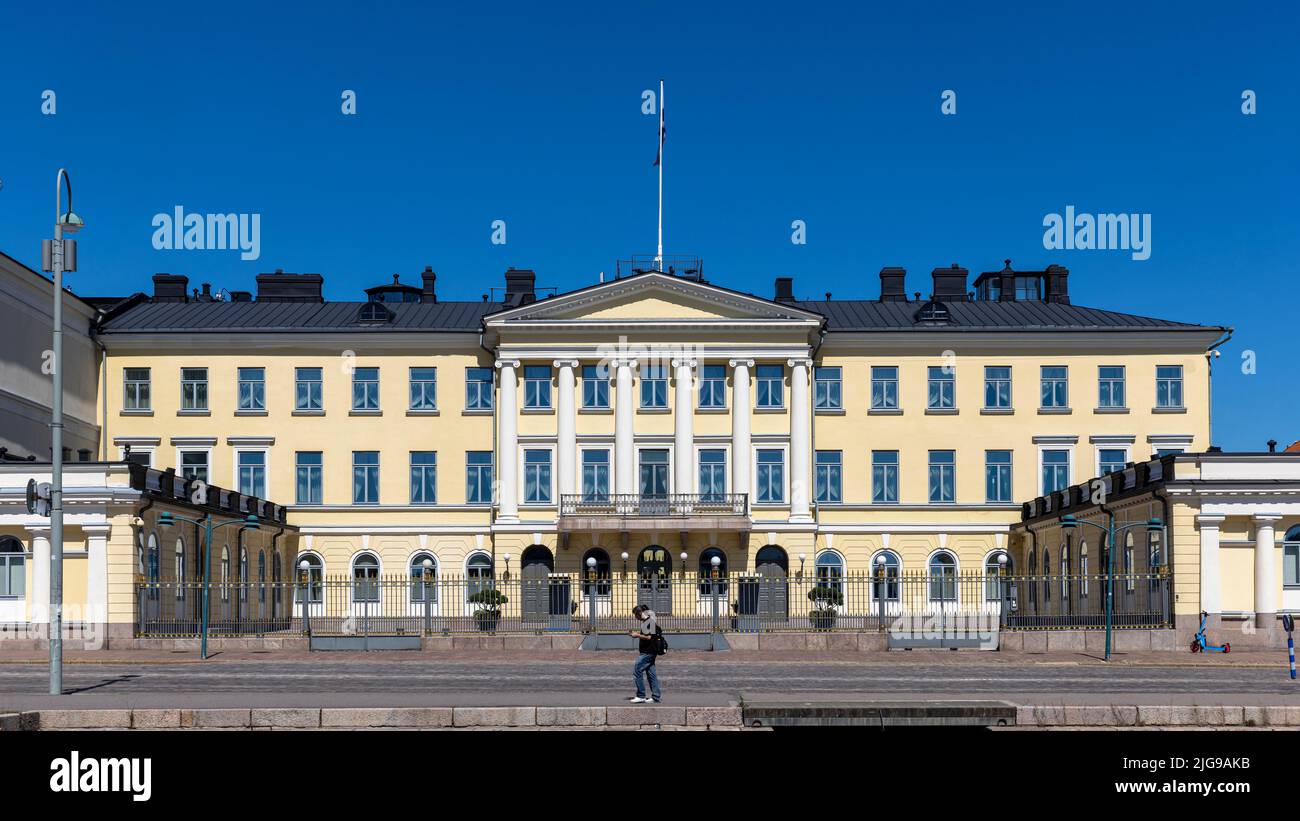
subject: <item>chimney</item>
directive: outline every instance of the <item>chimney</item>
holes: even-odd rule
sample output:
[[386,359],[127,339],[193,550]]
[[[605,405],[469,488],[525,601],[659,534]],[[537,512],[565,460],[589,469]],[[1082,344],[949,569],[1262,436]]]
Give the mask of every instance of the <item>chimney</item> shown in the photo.
[[184,302],[188,301],[187,293],[188,277],[181,275],[175,275],[164,273],[158,273],[153,276],[154,288],[154,302]]
[[932,271],[933,289],[933,299],[942,302],[956,302],[968,300],[967,282],[968,270],[954,263],[948,268],[937,268]]
[[1268,452],[1272,453],[1276,453],[1277,440],[1271,439],[1266,443],[1268,447]]
[[284,273],[280,268],[273,273],[256,275],[257,300],[267,302],[310,302],[323,303],[322,291],[323,277],[318,274],[307,273],[303,274]]
[[1005,266],[999,273],[999,301],[1014,301],[1016,292],[1015,289],[1015,272],[1012,268],[1010,259],[1004,260]]
[[206,282],[201,284],[202,290],[200,300],[206,302],[211,302],[212,300],[211,284]]
[[536,301],[535,286],[535,272],[530,269],[517,269],[512,267],[507,270],[505,274],[506,283],[505,300],[506,305],[512,307],[531,303]]
[[1069,270],[1059,265],[1053,264],[1048,266],[1045,272],[1046,276],[1046,288],[1045,301],[1051,303],[1071,304],[1068,289],[1068,282]]
[[426,303],[437,303],[435,288],[436,274],[430,266],[426,266],[421,275],[423,285],[421,295],[421,302]]
[[794,302],[795,300],[793,293],[793,281],[792,277],[777,277],[775,280],[775,290],[774,301],[781,302]]
[[880,297],[880,302],[907,302],[908,298],[905,288],[905,280],[906,272],[904,268],[898,267],[883,267],[879,273],[881,286]]

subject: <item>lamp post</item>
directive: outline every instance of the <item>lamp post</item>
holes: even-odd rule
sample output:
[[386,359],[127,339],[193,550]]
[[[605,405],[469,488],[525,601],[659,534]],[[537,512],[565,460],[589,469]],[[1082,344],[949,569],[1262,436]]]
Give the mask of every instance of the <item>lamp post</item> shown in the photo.
[[719,604],[718,600],[720,583],[718,576],[721,558],[715,554],[710,560],[712,571],[711,587],[712,599],[713,633],[716,634],[719,629]]
[[425,634],[431,634],[432,630],[431,611],[431,599],[429,593],[429,581],[432,575],[433,563],[431,558],[427,557],[421,562],[422,572],[422,597],[423,597],[425,621],[424,630]]
[[1010,582],[1006,574],[1006,567],[1009,559],[1005,552],[1000,552],[997,557],[998,569],[998,590],[1001,601],[999,610],[1000,624],[1006,624],[1009,616]]
[[883,552],[875,557],[876,597],[879,615],[878,618],[878,632],[883,632],[885,623],[885,604],[886,600],[885,577],[885,568],[886,558]]
[[1110,661],[1112,650],[1114,575],[1114,560],[1116,536],[1128,530],[1144,527],[1150,533],[1163,531],[1163,522],[1157,518],[1152,518],[1144,522],[1137,522],[1115,527],[1113,514],[1109,516],[1107,526],[1084,520],[1078,520],[1073,514],[1065,514],[1060,520],[1062,526],[1069,534],[1080,524],[1094,527],[1106,534],[1107,558],[1106,617],[1105,660]]
[[251,530],[260,530],[260,523],[258,517],[251,513],[242,519],[234,519],[214,524],[211,514],[206,514],[202,520],[178,516],[168,511],[160,512],[157,523],[160,528],[169,528],[178,522],[191,523],[204,529],[204,575],[201,620],[201,659],[208,658],[207,648],[209,613],[210,564],[212,535],[216,529],[236,524]]
[[[70,177],[65,169],[60,168],[56,176],[56,217],[53,240],[42,242],[43,269],[53,273],[52,345],[51,464],[50,515],[51,521],[49,655],[49,682],[51,695],[60,695],[62,691],[63,514],[62,487],[63,442],[62,283],[63,271],[76,271],[76,248],[74,240],[63,240],[63,232],[74,233],[84,227],[84,221],[73,212]],[[65,186],[68,194],[68,212],[62,210],[61,195]]]
[[595,631],[596,607],[596,581],[596,570],[597,560],[593,557],[588,557],[585,563],[587,568],[588,578],[588,583],[584,592],[588,599],[589,621],[589,633],[594,635]]
[[307,635],[310,643],[310,573],[311,565],[309,561],[304,558],[299,562],[300,577],[302,585],[302,592],[301,597],[304,627],[304,631]]
[[802,578],[804,573],[804,566],[807,558],[806,553],[799,553],[800,566],[799,577]]

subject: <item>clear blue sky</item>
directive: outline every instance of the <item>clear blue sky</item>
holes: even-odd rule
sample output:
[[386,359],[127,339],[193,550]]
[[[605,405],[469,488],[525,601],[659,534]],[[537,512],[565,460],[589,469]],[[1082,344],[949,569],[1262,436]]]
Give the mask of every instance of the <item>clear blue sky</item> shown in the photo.
[[[1300,256],[1295,200],[1300,190],[1300,17],[1290,4],[1050,4],[898,3],[881,10],[857,4],[584,3],[338,4],[171,4],[28,4],[6,11],[0,75],[0,249],[37,268],[40,239],[51,232],[54,173],[61,164],[72,171],[77,211],[87,219],[73,289],[89,295],[147,291],[151,274],[165,270],[222,287],[253,290],[255,273],[277,269],[323,273],[329,298],[358,299],[362,288],[434,266],[444,299],[478,299],[512,265],[536,268],[539,285],[566,289],[592,283],[620,257],[655,250],[655,124],[641,112],[641,91],[667,81],[666,250],[700,254],[712,281],[769,296],[775,275],[793,275],[799,297],[875,298],[880,266],[904,265],[910,291],[929,291],[929,270],[957,261],[973,271],[1065,264],[1077,304],[1237,328],[1216,370],[1216,443],[1228,449],[1261,449],[1270,436],[1286,444],[1300,437],[1297,401],[1296,261]],[[180,204],[188,211],[261,214],[261,258],[242,262],[237,253],[154,250],[152,216]],[[1126,251],[1044,250],[1042,219],[1072,204],[1080,211],[1151,213],[1152,257],[1135,262]],[[957,116],[940,115],[942,90],[957,91]],[[339,112],[344,88],[358,94],[357,116]],[[1241,114],[1242,90],[1258,93],[1258,115]],[[507,221],[507,245],[491,245],[490,223]],[[794,219],[807,221],[807,245],[789,242]],[[40,113],[45,88],[57,93],[57,115]],[[1258,373],[1240,373],[1245,349],[1257,352]]]

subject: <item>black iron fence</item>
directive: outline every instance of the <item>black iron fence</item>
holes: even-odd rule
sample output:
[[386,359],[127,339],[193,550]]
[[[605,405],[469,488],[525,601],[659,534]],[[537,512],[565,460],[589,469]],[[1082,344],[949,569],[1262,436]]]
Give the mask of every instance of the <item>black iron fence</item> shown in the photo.
[[[638,626],[630,610],[640,603],[652,608],[665,632],[869,631],[888,630],[902,618],[972,619],[1002,629],[1104,629],[1108,580],[1104,575],[990,577],[979,573],[807,576],[766,573],[715,576],[618,574],[597,576],[563,573],[509,578],[376,576],[314,578],[308,583],[213,584],[207,591],[207,630],[213,636],[318,635],[426,635],[478,633],[625,632]],[[137,586],[138,635],[195,637],[203,631],[203,584],[142,583]],[[1115,628],[1159,628],[1172,626],[1169,573],[1115,575],[1112,623]]]

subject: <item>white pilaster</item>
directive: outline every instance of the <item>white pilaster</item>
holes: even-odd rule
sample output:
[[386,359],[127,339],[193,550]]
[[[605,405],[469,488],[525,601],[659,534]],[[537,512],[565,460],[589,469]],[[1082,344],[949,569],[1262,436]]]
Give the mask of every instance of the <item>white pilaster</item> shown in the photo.
[[1221,515],[1198,515],[1196,519],[1200,532],[1200,609],[1212,615],[1219,615],[1222,611],[1221,599],[1222,595],[1222,585],[1220,567],[1220,527],[1225,518]]
[[615,459],[615,494],[636,494],[635,476],[634,424],[635,399],[633,393],[633,377],[632,370],[636,364],[636,360],[620,359],[615,362],[616,376]]
[[811,522],[810,496],[811,474],[811,442],[809,376],[810,359],[802,358],[788,360],[791,371],[791,446],[791,522]]
[[[751,494],[750,465],[752,459],[750,426],[752,407],[750,395],[750,370],[754,364],[753,359],[733,359],[728,362],[732,370],[733,387],[732,420],[732,492]],[[751,496],[750,501],[751,507],[753,501]]]
[[681,358],[673,360],[676,386],[674,418],[675,464],[675,478],[673,492],[683,494],[695,492],[692,479],[694,459],[693,436],[693,370],[696,366],[696,360]]
[[26,527],[31,545],[32,575],[32,586],[27,595],[27,621],[33,624],[49,624],[51,555],[50,529],[47,525]]
[[498,419],[498,430],[497,477],[499,521],[508,522],[518,521],[518,436],[517,429],[519,406],[517,392],[517,370],[520,363],[516,360],[498,360],[496,365],[500,372]]
[[108,588],[107,579],[107,542],[111,529],[110,525],[83,525],[82,530],[86,539],[87,561],[87,576],[86,611],[80,619],[87,624],[98,624],[107,623]]
[[576,493],[576,426],[575,369],[578,364],[576,360],[555,360],[553,364],[558,371],[557,448],[557,460],[559,484],[559,494],[562,496]]
[[1267,514],[1256,514],[1253,518],[1256,525],[1256,533],[1254,563],[1254,604],[1257,626],[1264,627],[1271,626],[1276,619],[1278,594],[1275,565],[1275,522],[1282,518],[1280,514]]

